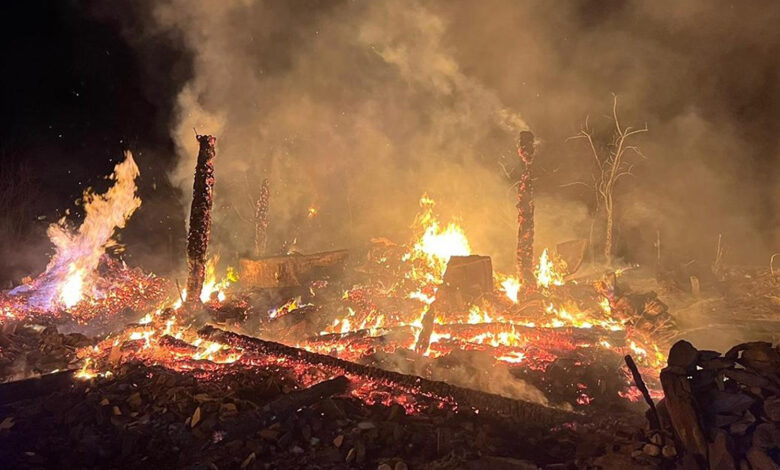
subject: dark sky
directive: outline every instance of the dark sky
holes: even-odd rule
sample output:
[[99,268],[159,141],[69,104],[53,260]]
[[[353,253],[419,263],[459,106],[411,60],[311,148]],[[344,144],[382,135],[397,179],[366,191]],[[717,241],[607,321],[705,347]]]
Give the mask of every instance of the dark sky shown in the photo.
[[[44,228],[67,208],[75,209],[74,201],[86,187],[104,188],[103,176],[109,174],[125,148],[132,150],[143,175],[138,181],[141,198],[146,201],[135,215],[123,236],[135,256],[144,257],[147,252],[143,245],[177,244],[184,229],[182,221],[170,218],[170,214],[181,214],[176,195],[165,176],[173,160],[173,145],[169,137],[167,124],[177,83],[186,79],[186,64],[179,77],[173,72],[168,84],[157,90],[145,89],[145,67],[111,22],[96,19],[93,6],[87,2],[27,0],[16,2],[2,2],[2,17],[7,20],[0,33],[4,70],[0,78],[3,108],[0,118],[0,155],[4,169],[10,171],[25,164],[35,176],[31,190],[38,194],[27,216],[35,227],[24,243],[36,247],[30,254],[5,246],[3,252],[4,278],[31,268],[42,269],[47,258]],[[184,58],[160,44],[159,59],[174,71],[176,63],[187,63]],[[169,261],[150,256],[143,264],[151,263],[150,269],[161,268]],[[37,216],[46,216],[45,220],[33,222]]]

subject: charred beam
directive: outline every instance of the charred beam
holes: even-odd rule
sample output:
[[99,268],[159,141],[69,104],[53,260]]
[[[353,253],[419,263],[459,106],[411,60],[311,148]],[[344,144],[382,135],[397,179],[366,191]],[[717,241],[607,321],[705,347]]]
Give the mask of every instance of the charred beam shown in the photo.
[[213,204],[214,170],[213,162],[215,155],[215,148],[216,138],[209,135],[198,135],[199,149],[195,171],[193,187],[193,197],[191,207],[187,245],[189,275],[187,283],[188,303],[198,303],[204,281],[206,257],[211,227],[211,212]]
[[263,181],[258,199],[256,203],[255,218],[255,256],[260,257],[264,255],[266,250],[267,242],[268,217],[270,198],[270,188],[269,181],[266,177]]
[[248,417],[229,424],[224,429],[229,435],[238,436],[250,435],[268,426],[274,422],[283,420],[296,410],[316,404],[326,398],[344,393],[349,389],[350,381],[344,376],[339,376],[323,381],[305,389],[293,391],[274,400],[264,406],[262,410]]
[[528,131],[522,131],[518,139],[518,155],[521,161],[521,165],[516,183],[517,187],[517,202],[516,206],[518,214],[517,253],[517,271],[525,286],[535,286],[533,245],[534,237],[534,195],[532,166],[534,154],[534,135]]
[[32,378],[0,384],[0,405],[4,405],[22,400],[33,399],[67,389],[75,383],[74,377],[77,371],[76,369],[69,369]]
[[531,426],[550,426],[577,419],[579,415],[574,413],[538,404],[459,387],[446,383],[363,365],[281,344],[226,331],[207,325],[198,332],[201,337],[242,349],[248,354],[283,358],[291,362],[291,366],[296,364],[320,367],[329,371],[334,376],[342,375],[355,376],[363,380],[370,380],[403,392],[432,399],[459,409],[470,407],[482,414],[496,417],[513,419]]

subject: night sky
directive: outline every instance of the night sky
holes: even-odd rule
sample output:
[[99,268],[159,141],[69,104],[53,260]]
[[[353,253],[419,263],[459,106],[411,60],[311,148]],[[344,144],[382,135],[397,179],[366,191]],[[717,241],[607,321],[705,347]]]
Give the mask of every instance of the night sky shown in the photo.
[[[34,201],[24,215],[30,226],[24,238],[26,251],[3,244],[3,280],[16,279],[30,269],[42,269],[49,255],[44,228],[66,209],[76,209],[74,217],[79,215],[75,201],[86,187],[105,188],[103,177],[109,173],[126,148],[133,151],[142,175],[138,180],[140,196],[145,201],[122,234],[131,256],[144,257],[149,251],[145,246],[158,247],[163,243],[179,250],[184,227],[177,195],[165,176],[173,161],[173,145],[169,137],[168,126],[175,88],[186,79],[186,59],[173,51],[159,50],[159,63],[145,63],[123,38],[117,26],[95,14],[95,7],[86,2],[28,0],[20,2],[2,2],[2,12],[6,21],[0,42],[4,64],[1,88],[3,106],[0,147],[4,172],[18,171],[19,166],[26,166],[34,176],[28,194],[35,194]],[[159,88],[143,87],[149,67],[170,67],[170,81]],[[150,256],[142,262],[150,269],[165,269],[169,260]],[[181,71],[176,75],[177,63]]]

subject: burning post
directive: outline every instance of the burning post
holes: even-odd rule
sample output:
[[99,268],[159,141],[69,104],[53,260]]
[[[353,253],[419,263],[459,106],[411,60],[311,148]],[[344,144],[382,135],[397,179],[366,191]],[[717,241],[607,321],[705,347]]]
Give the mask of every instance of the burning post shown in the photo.
[[517,268],[518,274],[526,286],[535,286],[533,245],[534,237],[534,202],[532,172],[532,167],[534,152],[534,135],[529,131],[522,131],[518,138],[518,154],[523,164],[518,168],[517,193],[518,226],[517,243]]
[[187,247],[189,273],[187,285],[188,303],[198,302],[204,281],[205,272],[206,254],[210,235],[211,223],[211,211],[213,203],[214,169],[213,162],[215,155],[215,148],[216,138],[210,135],[198,135],[199,149],[195,172],[193,187],[193,198],[191,208]]
[[261,188],[259,197],[256,203],[255,220],[255,257],[262,257],[265,253],[267,241],[268,216],[270,197],[270,192],[269,181],[266,177],[263,181]]

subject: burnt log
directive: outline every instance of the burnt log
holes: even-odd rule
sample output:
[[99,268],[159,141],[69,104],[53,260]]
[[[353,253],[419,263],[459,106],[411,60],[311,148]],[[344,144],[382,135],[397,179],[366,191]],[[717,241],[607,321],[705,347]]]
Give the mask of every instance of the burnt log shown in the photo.
[[254,288],[266,288],[297,287],[302,285],[310,279],[342,271],[349,253],[346,249],[308,255],[296,254],[284,256],[267,257],[258,260],[246,258],[239,259],[239,274],[241,282],[245,287]]
[[254,253],[256,257],[260,257],[265,254],[267,243],[267,238],[268,218],[270,199],[270,188],[269,181],[266,177],[263,181],[258,199],[256,203],[255,218],[255,249]]
[[524,131],[519,134],[517,149],[521,162],[520,170],[516,180],[517,190],[517,218],[518,224],[516,258],[518,274],[523,281],[525,286],[535,286],[534,267],[535,263],[533,250],[534,232],[534,195],[532,166],[534,155],[534,135],[528,131]]
[[479,414],[515,420],[529,427],[550,427],[577,419],[581,416],[572,412],[525,401],[459,387],[446,383],[363,365],[281,344],[226,331],[207,325],[197,332],[203,338],[242,349],[247,354],[284,358],[290,362],[291,367],[298,365],[320,367],[335,376],[342,375],[353,376],[362,380],[373,381],[405,393],[434,400],[454,410],[465,410],[470,408]]
[[216,137],[208,135],[198,135],[199,149],[195,171],[193,186],[193,197],[191,206],[187,244],[188,265],[189,271],[187,286],[187,302],[191,304],[200,302],[200,295],[204,281],[206,257],[211,228],[211,212],[213,204],[214,170],[214,165]]

